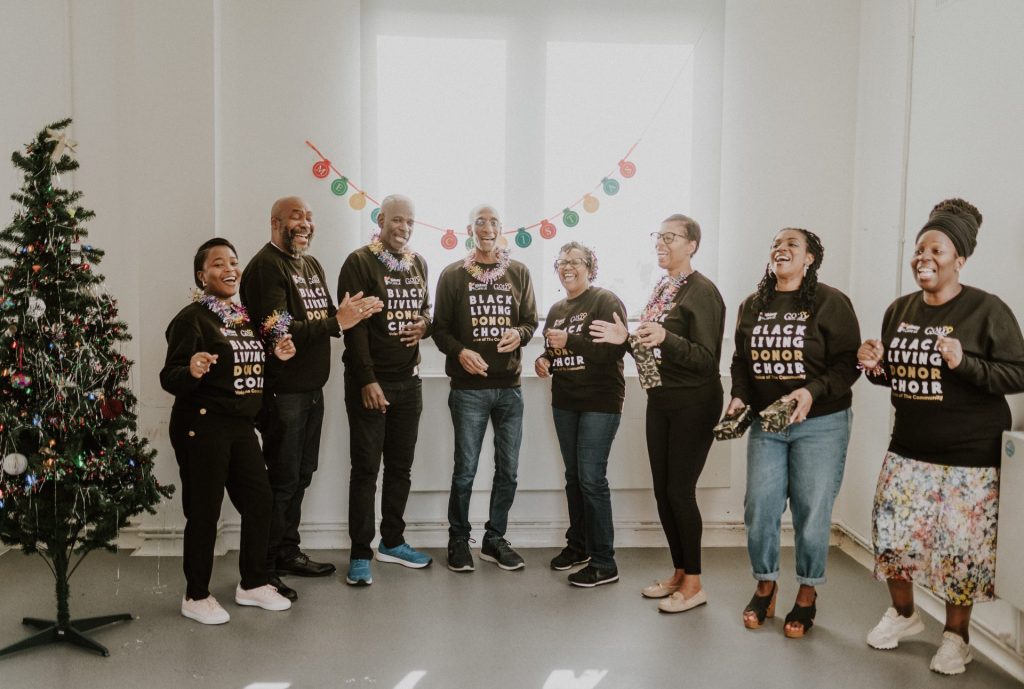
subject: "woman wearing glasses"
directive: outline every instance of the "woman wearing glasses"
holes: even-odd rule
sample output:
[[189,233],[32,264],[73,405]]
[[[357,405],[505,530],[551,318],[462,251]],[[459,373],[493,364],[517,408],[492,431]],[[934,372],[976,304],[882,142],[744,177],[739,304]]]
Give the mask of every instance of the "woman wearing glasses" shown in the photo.
[[658,610],[669,613],[683,612],[708,602],[700,580],[702,520],[696,499],[696,486],[713,440],[712,430],[724,405],[719,369],[726,305],[713,282],[692,268],[691,261],[702,239],[699,223],[678,213],[665,219],[659,231],[653,234],[659,267],[665,270],[642,313],[640,324],[631,337],[623,321],[616,315],[613,322],[597,321],[590,328],[595,342],[622,343],[629,337],[631,350],[639,364],[650,356],[657,374],[640,378],[647,389],[646,435],[654,489],[659,515],[670,549],[674,567],[672,575],[645,588],[641,593],[648,598],[663,598]]
[[567,296],[552,306],[546,318],[545,351],[534,363],[539,378],[552,378],[552,413],[565,467],[566,491],[570,523],[566,533],[567,545],[550,563],[554,570],[566,570],[583,563],[586,567],[569,575],[569,584],[588,588],[618,581],[613,544],[614,531],[609,487],[606,475],[609,454],[620,420],[625,391],[622,359],[626,349],[625,344],[595,343],[588,332],[590,323],[596,320],[626,319],[625,306],[611,291],[590,285],[597,275],[597,258],[592,250],[574,241],[562,246],[554,268]]

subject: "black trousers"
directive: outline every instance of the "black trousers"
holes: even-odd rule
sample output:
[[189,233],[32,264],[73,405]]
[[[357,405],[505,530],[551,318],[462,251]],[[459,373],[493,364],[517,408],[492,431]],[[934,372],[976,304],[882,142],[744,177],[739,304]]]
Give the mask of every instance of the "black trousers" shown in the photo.
[[384,466],[381,507],[381,543],[387,547],[395,547],[404,543],[404,515],[411,484],[410,476],[418,433],[418,426],[422,408],[422,384],[417,376],[398,382],[379,382],[389,404],[386,414],[365,408],[362,403],[361,388],[350,376],[345,377],[345,400],[350,429],[351,474],[349,488],[349,527],[352,559],[370,559],[373,553],[371,546],[375,533],[375,491],[382,458]]
[[263,450],[273,497],[273,502],[269,541],[266,555],[268,568],[273,570],[279,560],[289,559],[300,552],[300,532],[302,501],[317,469],[322,422],[324,415],[324,402],[322,388],[311,391],[295,393],[264,393],[263,404],[258,420],[263,443]]
[[701,574],[701,550],[702,520],[696,497],[696,485],[704,466],[713,441],[712,429],[716,425],[723,406],[723,391],[720,381],[687,391],[686,399],[677,406],[666,406],[648,401],[646,416],[646,436],[655,496],[660,519],[669,545],[674,567],[690,574]]
[[239,561],[242,588],[251,589],[268,584],[265,556],[270,525],[271,493],[264,461],[252,419],[207,413],[202,409],[175,409],[171,413],[169,435],[180,471],[182,504],[186,521],[183,566],[187,584],[186,595],[189,599],[198,600],[208,597],[218,523],[225,489],[241,517],[241,535]]

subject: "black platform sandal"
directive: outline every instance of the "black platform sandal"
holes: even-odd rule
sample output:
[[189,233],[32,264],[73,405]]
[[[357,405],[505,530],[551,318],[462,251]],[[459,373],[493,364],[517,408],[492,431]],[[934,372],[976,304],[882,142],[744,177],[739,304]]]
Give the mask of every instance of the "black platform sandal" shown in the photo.
[[[810,606],[802,606],[794,604],[793,609],[786,615],[785,622],[784,633],[787,638],[802,638],[813,626],[816,613],[816,603],[817,595],[815,592],[815,599]],[[789,626],[791,622],[800,623],[801,627],[797,629],[791,629]]]
[[[770,594],[762,596],[757,595],[756,591],[744,611],[743,619],[745,627],[749,629],[756,629],[761,627],[765,619],[774,617],[778,590],[777,582],[772,581],[772,590]],[[756,620],[747,616],[748,612],[753,612],[756,616]]]

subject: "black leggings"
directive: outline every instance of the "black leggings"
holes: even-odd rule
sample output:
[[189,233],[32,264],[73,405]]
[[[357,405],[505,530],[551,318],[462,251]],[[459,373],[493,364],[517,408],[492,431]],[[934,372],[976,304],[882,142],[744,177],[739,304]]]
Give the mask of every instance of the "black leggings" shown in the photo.
[[268,574],[265,561],[270,524],[272,497],[262,453],[256,436],[252,419],[207,413],[203,410],[174,408],[171,415],[169,434],[180,471],[182,504],[186,522],[184,537],[183,567],[187,583],[186,597],[193,600],[206,599],[212,572],[217,529],[225,489],[241,517],[239,565],[242,589],[256,588],[268,584]]
[[674,567],[683,570],[688,574],[700,574],[702,521],[696,497],[696,485],[713,441],[712,429],[717,422],[723,406],[723,390],[719,380],[687,391],[685,401],[678,405],[669,406],[649,400],[646,413],[646,436],[654,490],[660,519],[669,545]]

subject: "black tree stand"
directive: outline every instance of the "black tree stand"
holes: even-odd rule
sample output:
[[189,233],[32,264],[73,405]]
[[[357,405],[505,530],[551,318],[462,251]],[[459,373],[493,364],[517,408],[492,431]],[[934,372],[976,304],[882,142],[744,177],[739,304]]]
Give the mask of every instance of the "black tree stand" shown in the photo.
[[133,619],[131,614],[116,614],[75,620],[71,620],[69,612],[68,555],[65,550],[59,549],[53,559],[53,571],[56,581],[57,621],[29,617],[23,618],[23,624],[43,631],[37,633],[0,650],[0,656],[30,648],[58,642],[66,642],[98,653],[107,658],[110,650],[82,633],[114,622],[125,621]]

